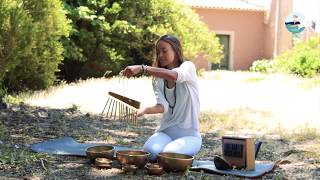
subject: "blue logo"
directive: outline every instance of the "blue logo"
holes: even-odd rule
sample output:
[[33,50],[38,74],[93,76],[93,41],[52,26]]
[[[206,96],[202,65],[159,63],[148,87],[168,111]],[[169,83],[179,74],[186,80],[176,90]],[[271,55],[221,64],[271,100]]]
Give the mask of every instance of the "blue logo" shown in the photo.
[[302,14],[294,12],[294,13],[289,14],[286,18],[285,23],[285,25],[288,31],[295,34],[297,33],[301,33],[305,28],[305,18]]

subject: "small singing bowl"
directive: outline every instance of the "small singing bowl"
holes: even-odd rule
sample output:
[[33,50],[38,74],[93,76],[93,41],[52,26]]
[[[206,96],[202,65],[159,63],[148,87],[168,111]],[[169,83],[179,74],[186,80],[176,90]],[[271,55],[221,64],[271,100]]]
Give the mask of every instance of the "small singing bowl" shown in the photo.
[[113,159],[114,153],[114,147],[112,146],[106,145],[102,145],[100,146],[95,146],[88,148],[87,147],[86,154],[88,159],[92,162],[94,162],[96,158],[102,158]]
[[164,171],[169,172],[173,172],[184,171],[191,167],[192,166],[193,158],[194,160],[193,156],[182,154],[176,153],[162,152],[164,153],[159,153],[157,156],[157,158],[159,165],[163,167]]
[[95,166],[101,168],[111,168],[112,166],[112,160],[105,158],[96,158],[95,161]]
[[134,165],[127,164],[122,166],[122,170],[126,173],[135,174],[138,168],[138,166]]
[[145,151],[135,150],[122,150],[116,152],[116,158],[121,165],[135,165],[139,168],[143,168],[148,161],[148,160],[150,153]]
[[159,175],[163,174],[163,169],[159,164],[155,163],[156,164],[147,163],[145,166],[145,167],[147,170],[149,175]]

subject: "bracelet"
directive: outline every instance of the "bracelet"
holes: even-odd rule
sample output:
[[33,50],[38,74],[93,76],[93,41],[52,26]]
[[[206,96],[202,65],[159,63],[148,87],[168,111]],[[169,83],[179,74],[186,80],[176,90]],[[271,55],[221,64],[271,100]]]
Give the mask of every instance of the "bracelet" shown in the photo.
[[147,65],[141,65],[142,70],[142,74],[146,74],[147,72]]
[[144,66],[144,74],[147,74],[147,67],[149,66],[145,65]]

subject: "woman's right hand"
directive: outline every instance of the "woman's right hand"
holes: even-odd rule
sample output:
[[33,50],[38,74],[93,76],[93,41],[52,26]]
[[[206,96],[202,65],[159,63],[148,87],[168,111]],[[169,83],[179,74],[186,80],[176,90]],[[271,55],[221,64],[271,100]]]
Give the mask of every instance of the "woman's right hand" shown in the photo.
[[128,78],[132,77],[133,76],[142,72],[143,71],[142,66],[143,65],[133,65],[131,66],[127,66],[125,69],[120,72],[122,75],[127,77]]

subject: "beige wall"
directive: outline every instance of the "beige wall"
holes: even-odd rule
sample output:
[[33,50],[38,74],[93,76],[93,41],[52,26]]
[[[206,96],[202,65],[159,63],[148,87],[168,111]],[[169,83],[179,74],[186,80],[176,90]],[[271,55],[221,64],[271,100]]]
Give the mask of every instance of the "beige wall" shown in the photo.
[[287,29],[285,25],[285,20],[288,15],[293,12],[292,11],[293,7],[292,0],[285,0],[287,1],[280,0],[276,0],[274,1],[279,2],[279,19],[278,38],[278,45],[276,53],[277,56],[288,49],[292,48],[292,33],[290,33]]
[[[195,12],[198,13],[202,21],[208,25],[209,29],[215,32],[224,32],[233,34],[233,39],[234,45],[230,44],[233,48],[233,52],[231,61],[231,67],[228,67],[232,70],[247,70],[250,66],[254,60],[260,59],[264,57],[264,34],[265,30],[264,19],[264,12],[244,11],[228,10],[210,9],[194,8]],[[201,62],[202,65],[206,65],[207,63]],[[199,68],[199,62],[196,62]]]
[[292,0],[280,1],[282,0],[273,0],[271,3],[270,12],[269,16],[266,18],[265,33],[265,52],[264,54],[265,58],[270,59],[280,54],[286,50],[292,48],[293,43],[292,42],[292,34],[286,29],[285,24],[285,20],[288,15],[292,12],[293,4],[292,5]]
[[264,58],[269,59],[271,59],[275,54],[274,49],[275,51],[275,43],[278,43],[275,41],[276,33],[276,22],[275,24],[276,18],[276,10],[277,12],[276,2],[273,0],[271,3],[270,11],[266,14],[265,19],[265,31],[264,52]]

